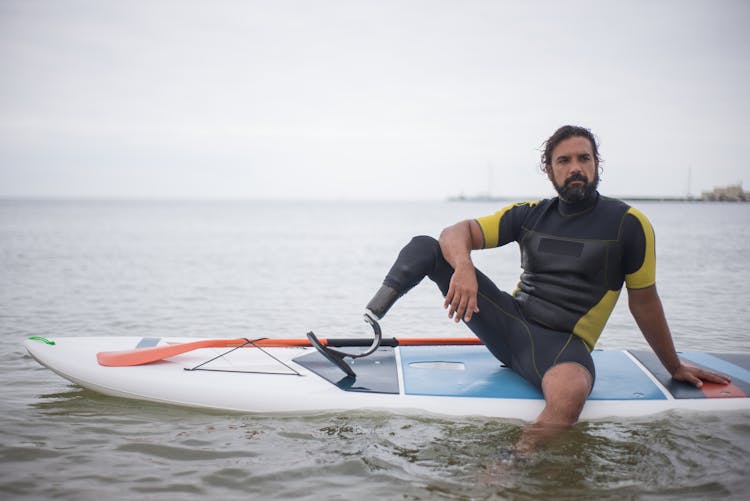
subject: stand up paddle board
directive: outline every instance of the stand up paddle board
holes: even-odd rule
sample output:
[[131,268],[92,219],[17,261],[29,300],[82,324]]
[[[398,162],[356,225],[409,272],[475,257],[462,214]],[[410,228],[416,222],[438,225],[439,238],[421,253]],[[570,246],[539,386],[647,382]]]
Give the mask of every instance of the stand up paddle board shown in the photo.
[[[26,350],[42,365],[78,385],[106,395],[214,410],[260,413],[300,413],[366,409],[408,412],[414,411],[457,416],[479,416],[533,420],[543,408],[544,400],[539,391],[511,370],[503,366],[485,348],[472,339],[388,340],[370,355],[348,362],[356,376],[349,376],[305,340],[270,340],[260,341],[177,338],[95,337],[33,338],[25,341]],[[732,385],[705,384],[701,389],[671,379],[652,352],[635,350],[596,350],[592,353],[597,371],[596,383],[580,418],[584,419],[641,416],[672,410],[709,411],[750,410],[750,354],[726,353],[680,352],[683,361],[731,376]],[[323,341],[330,346],[338,346],[332,341]]]

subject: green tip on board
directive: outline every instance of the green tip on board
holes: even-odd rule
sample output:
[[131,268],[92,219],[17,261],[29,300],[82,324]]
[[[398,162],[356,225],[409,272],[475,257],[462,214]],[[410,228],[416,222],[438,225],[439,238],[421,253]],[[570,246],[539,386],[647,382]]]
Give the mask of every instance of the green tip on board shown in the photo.
[[55,341],[50,340],[45,338],[41,336],[33,336],[28,339],[32,340],[39,341],[49,345],[56,345]]

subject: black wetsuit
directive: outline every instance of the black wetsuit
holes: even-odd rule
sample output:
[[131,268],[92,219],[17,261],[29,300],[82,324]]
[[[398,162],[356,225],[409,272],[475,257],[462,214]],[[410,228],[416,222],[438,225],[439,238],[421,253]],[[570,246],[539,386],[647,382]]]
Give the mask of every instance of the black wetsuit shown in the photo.
[[[551,367],[564,361],[582,364],[595,378],[595,370],[590,354],[616,302],[623,284],[630,288],[644,288],[655,284],[654,234],[650,224],[643,214],[620,201],[596,195],[578,204],[567,204],[557,198],[508,206],[496,213],[476,220],[482,230],[485,248],[496,247],[515,241],[519,243],[523,270],[518,286],[512,295],[498,289],[489,278],[477,269],[479,310],[467,324],[497,358],[541,389],[542,376]],[[453,270],[444,258],[438,243],[433,237],[416,237],[404,247],[383,283],[402,295],[427,276],[437,284],[443,295],[447,294]]]

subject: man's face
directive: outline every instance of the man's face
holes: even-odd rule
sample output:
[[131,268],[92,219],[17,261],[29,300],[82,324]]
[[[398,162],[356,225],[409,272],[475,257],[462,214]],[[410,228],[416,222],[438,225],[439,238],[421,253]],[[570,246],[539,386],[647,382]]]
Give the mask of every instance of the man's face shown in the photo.
[[551,155],[552,163],[547,168],[547,174],[562,200],[569,202],[575,202],[587,199],[595,192],[599,181],[598,172],[598,162],[593,153],[593,149],[589,140],[584,137],[573,136],[560,142],[553,150]]

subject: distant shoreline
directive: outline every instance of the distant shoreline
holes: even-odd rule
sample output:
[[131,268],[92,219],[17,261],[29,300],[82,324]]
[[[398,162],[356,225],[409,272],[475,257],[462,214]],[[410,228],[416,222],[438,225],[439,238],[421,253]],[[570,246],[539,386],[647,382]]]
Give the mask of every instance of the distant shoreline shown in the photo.
[[[636,202],[672,202],[723,203],[745,203],[750,202],[750,200],[729,199],[721,200],[715,200],[699,197],[677,196],[614,196],[610,198],[615,198],[620,200]],[[502,202],[539,199],[541,197],[512,197],[472,196],[453,196],[446,200],[453,202]]]
[[[738,184],[718,187],[714,187],[712,191],[703,191],[700,196],[694,196],[690,194],[682,196],[623,196],[613,197],[618,199],[637,202],[750,202],[750,193],[743,190],[741,181]],[[450,197],[448,201],[498,201],[509,200],[509,198],[503,197],[494,197],[488,194],[469,197],[462,195],[455,197]]]
[[[110,198],[102,197],[14,197],[0,196],[0,204],[17,203],[49,203],[64,204],[87,203],[115,204],[130,203],[156,204],[187,203],[202,203],[206,204],[221,203],[320,203],[383,203],[401,202],[405,203],[424,202],[511,203],[523,201],[539,200],[555,196],[550,193],[542,195],[524,196],[453,196],[444,198],[422,199],[319,199],[235,198],[175,198],[115,197]],[[726,204],[750,202],[750,199],[743,200],[729,199],[707,199],[699,197],[659,196],[609,196],[623,201],[636,202],[718,203]]]

